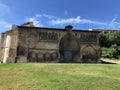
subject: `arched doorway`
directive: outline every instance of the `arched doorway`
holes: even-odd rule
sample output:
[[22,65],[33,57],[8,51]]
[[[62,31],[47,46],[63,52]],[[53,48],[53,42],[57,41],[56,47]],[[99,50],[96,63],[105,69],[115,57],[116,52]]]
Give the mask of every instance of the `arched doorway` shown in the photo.
[[83,49],[81,53],[82,55],[82,62],[85,63],[97,63],[98,58],[97,54],[98,55],[96,50],[91,46],[89,46],[91,45],[87,46]]
[[69,32],[61,38],[59,45],[59,50],[60,54],[61,62],[68,62],[66,63],[72,62],[76,62],[76,58],[77,60],[80,56],[79,57],[80,53],[79,55],[80,52],[80,49],[78,40],[77,39],[73,34],[72,32]]

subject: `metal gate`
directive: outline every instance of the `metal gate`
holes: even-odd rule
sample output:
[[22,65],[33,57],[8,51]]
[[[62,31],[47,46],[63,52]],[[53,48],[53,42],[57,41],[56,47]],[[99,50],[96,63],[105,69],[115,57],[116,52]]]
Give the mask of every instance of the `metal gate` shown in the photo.
[[70,51],[65,51],[64,54],[64,58],[65,62],[72,62],[73,56],[72,57],[72,52]]

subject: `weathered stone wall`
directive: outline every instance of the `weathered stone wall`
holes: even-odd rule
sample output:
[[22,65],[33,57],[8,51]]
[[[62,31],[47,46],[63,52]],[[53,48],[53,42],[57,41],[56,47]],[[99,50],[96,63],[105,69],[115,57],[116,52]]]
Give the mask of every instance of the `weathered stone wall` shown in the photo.
[[26,27],[22,27],[20,28],[19,29],[20,34],[19,36],[18,57],[22,57],[20,56],[24,57],[23,56],[27,58],[26,63],[27,61],[30,62],[53,62],[59,59],[59,42],[61,38],[66,32],[58,30],[47,29],[41,28],[43,29],[37,28],[30,28]]
[[[16,56],[17,51],[18,39],[18,30],[11,30],[9,31],[8,31],[4,33],[2,33],[1,38],[0,52],[0,58],[1,62],[5,63],[9,62],[7,63],[14,62],[15,62],[15,59],[17,55]],[[9,40],[7,40],[7,38],[9,35]],[[10,45],[7,45],[8,44]]]
[[[59,62],[60,59],[60,57],[61,59],[59,50],[60,42],[63,36],[67,34],[67,31],[63,29],[56,29],[40,28],[36,28],[22,27],[18,27],[19,29],[19,37],[17,58],[17,62]],[[78,30],[72,32],[72,33],[77,40],[79,44],[79,55],[74,56],[75,62],[91,62],[93,63],[98,62],[99,56],[99,45],[98,36],[98,32],[82,31],[76,31]],[[71,47],[76,47],[73,39],[72,41],[68,41],[68,42],[72,42]]]
[[[58,29],[33,27],[17,26],[15,26],[17,27],[13,30],[8,31],[2,34],[1,38],[0,51],[0,61],[4,61],[5,63],[10,62],[64,62],[64,57],[65,51],[69,51],[73,54],[72,58],[74,62],[89,63],[94,63],[99,62],[100,54],[100,50],[98,36],[98,32],[92,31],[85,31],[79,30],[81,31],[74,30],[70,32],[72,34],[69,34],[67,29]],[[9,45],[7,46],[6,47],[6,42],[9,42]],[[9,40],[5,39],[9,36]]]
[[74,31],[76,37],[78,38],[80,46],[80,60],[79,58],[78,62],[89,63],[95,63],[101,61],[99,60],[100,58],[100,49],[98,35],[100,33],[96,32],[86,31],[87,32],[83,31],[79,32],[81,31]]

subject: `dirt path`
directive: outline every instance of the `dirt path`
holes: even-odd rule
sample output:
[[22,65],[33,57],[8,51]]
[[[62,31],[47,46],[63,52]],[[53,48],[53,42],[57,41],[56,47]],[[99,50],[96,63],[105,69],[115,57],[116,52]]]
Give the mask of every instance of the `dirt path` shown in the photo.
[[107,62],[113,63],[120,64],[120,60],[114,60],[107,58],[101,58],[102,61]]

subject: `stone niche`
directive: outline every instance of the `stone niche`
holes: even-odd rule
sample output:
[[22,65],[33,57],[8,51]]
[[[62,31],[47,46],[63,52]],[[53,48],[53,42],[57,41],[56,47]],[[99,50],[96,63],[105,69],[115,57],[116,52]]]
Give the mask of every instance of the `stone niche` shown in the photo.
[[57,51],[47,52],[43,52],[39,51],[41,52],[30,51],[28,55],[28,61],[31,62],[54,62],[58,61],[58,52]]
[[81,51],[81,57],[82,63],[97,63],[98,59],[98,52],[92,45],[88,45],[84,47]]

